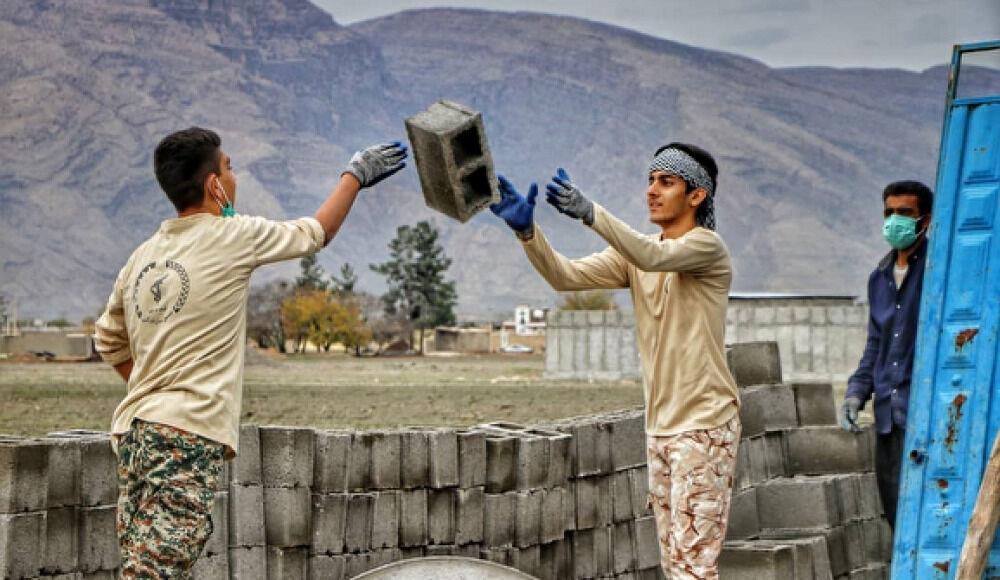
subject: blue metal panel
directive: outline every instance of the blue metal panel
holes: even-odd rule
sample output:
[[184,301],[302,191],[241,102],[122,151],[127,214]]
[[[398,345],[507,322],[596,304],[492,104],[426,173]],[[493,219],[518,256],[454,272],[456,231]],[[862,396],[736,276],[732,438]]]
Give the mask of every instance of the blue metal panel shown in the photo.
[[[942,138],[930,247],[927,262],[907,429],[892,571],[893,580],[953,578],[991,444],[1000,426],[1000,356],[997,339],[1000,314],[1000,205],[1000,95],[963,101],[954,100],[963,52],[1000,49],[1000,41],[956,48],[952,64],[945,123]],[[987,577],[1000,576],[1000,542],[995,541],[988,564]]]

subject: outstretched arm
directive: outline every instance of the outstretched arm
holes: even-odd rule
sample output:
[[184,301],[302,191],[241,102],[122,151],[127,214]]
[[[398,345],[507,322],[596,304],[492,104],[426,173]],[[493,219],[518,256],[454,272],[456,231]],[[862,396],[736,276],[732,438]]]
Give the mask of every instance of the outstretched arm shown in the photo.
[[355,153],[334,189],[317,211],[315,217],[323,227],[325,233],[324,246],[334,237],[345,220],[355,200],[360,189],[374,185],[401,170],[405,165],[404,161],[407,154],[407,148],[397,141],[390,143],[372,146]]
[[688,235],[678,239],[659,240],[636,231],[587,198],[571,180],[568,174],[560,168],[547,188],[547,201],[563,214],[581,220],[599,234],[629,262],[642,271],[700,272],[715,268],[726,255],[726,250],[720,238],[706,231],[702,234]]
[[511,227],[522,241],[526,254],[535,268],[553,288],[560,291],[623,288],[628,286],[627,264],[618,252],[611,248],[599,253],[577,260],[569,260],[554,250],[541,231],[533,222],[533,213],[538,187],[533,183],[527,196],[521,196],[507,179],[500,176],[501,201],[491,206],[491,210]]

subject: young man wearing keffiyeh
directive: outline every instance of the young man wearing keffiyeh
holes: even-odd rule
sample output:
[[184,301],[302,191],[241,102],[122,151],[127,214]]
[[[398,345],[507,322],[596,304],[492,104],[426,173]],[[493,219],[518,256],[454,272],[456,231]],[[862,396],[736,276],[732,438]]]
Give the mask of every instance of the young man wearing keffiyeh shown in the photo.
[[642,235],[587,198],[561,168],[547,187],[546,200],[560,212],[583,222],[609,243],[607,250],[573,261],[554,251],[532,218],[538,189],[533,183],[527,196],[521,196],[505,178],[500,177],[502,200],[490,208],[517,233],[532,265],[558,291],[629,288],[633,302],[644,384],[650,496],[660,540],[662,569],[672,579],[718,579],[718,559],[725,536],[731,500],[736,453],[740,432],[738,390],[727,366],[724,348],[725,317],[732,275],[729,252],[715,229],[714,201],[718,170],[712,155],[690,144],[672,143],[657,150],[649,166],[646,199],[651,221],[660,227],[660,234]]

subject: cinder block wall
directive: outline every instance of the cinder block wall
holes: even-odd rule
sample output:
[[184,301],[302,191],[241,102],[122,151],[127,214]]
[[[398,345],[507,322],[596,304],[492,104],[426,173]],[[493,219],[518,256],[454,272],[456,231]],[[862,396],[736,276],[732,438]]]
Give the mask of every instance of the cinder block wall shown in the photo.
[[[776,341],[780,348],[782,369],[789,380],[823,380],[842,382],[854,371],[863,351],[867,328],[868,306],[844,300],[816,299],[771,299],[767,300],[735,300],[730,302],[726,323],[726,341],[731,344],[752,341]],[[551,311],[549,315],[546,332],[546,376],[550,378],[571,379],[605,379],[640,378],[639,361],[635,340],[634,319],[631,314],[615,311]]]
[[[647,507],[648,481],[643,411],[634,409],[529,426],[497,422],[461,429],[413,428],[367,431],[328,431],[305,428],[242,426],[239,456],[227,466],[219,482],[213,518],[214,531],[193,573],[194,579],[346,579],[391,561],[432,555],[456,555],[487,559],[509,565],[543,579],[662,579],[654,520]],[[729,359],[741,388],[743,430],[737,458],[732,511],[721,566],[724,580],[886,578],[891,545],[872,472],[874,433],[850,434],[835,425],[832,384],[819,382],[783,383],[777,349],[772,342],[733,346]],[[116,463],[107,434],[70,430],[39,438],[0,437],[0,575],[4,578],[113,578],[120,563],[115,533]]]

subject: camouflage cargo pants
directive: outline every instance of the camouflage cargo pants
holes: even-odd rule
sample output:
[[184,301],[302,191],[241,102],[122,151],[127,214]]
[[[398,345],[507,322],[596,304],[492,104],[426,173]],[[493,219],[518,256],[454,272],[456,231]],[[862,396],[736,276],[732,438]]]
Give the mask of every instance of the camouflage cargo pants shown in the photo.
[[213,530],[211,515],[217,481],[224,461],[224,445],[173,427],[136,419],[132,424],[130,431],[117,437],[119,494],[116,526],[122,558],[121,578],[172,579],[185,578],[204,547]]
[[660,543],[661,564],[667,578],[674,580],[704,579],[715,580],[719,577],[718,560],[726,534],[735,470],[736,454],[741,428],[738,416],[723,425],[714,429],[692,431],[664,437],[650,436],[647,441],[650,498]]

